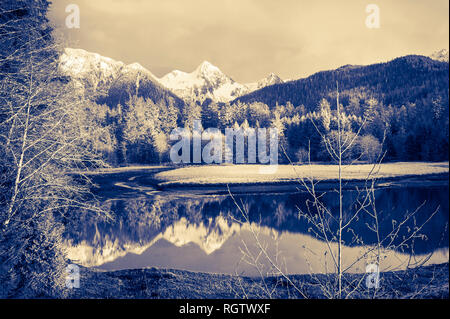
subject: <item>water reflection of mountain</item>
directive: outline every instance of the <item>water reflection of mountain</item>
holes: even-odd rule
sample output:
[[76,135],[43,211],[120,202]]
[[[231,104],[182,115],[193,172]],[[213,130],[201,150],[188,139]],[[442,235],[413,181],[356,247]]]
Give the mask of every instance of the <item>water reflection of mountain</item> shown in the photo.
[[[114,220],[107,221],[97,217],[85,216],[79,220],[69,222],[66,236],[71,256],[90,266],[111,262],[128,253],[139,255],[159,241],[164,240],[177,247],[195,245],[208,255],[220,250],[233,234],[243,231],[240,224],[232,220],[231,216],[240,220],[240,215],[233,200],[228,196],[206,196],[201,198],[185,199],[177,199],[162,197],[107,201],[103,204],[114,213]],[[425,204],[415,216],[416,218],[402,228],[398,238],[404,237],[415,225],[421,225],[440,204],[441,209],[423,228],[421,232],[427,238],[416,238],[414,248],[416,254],[424,254],[440,248],[448,247],[448,188],[403,188],[381,189],[376,192],[377,200],[377,208],[380,218],[380,228],[385,235],[392,229],[392,220],[402,221],[405,212],[414,210],[425,201]],[[294,194],[272,195],[236,195],[238,202],[242,202],[248,210],[250,221],[259,224],[277,234],[287,233],[309,235],[309,225],[303,220],[299,220],[297,207],[306,212],[308,195],[302,194]],[[366,244],[375,243],[375,237],[366,226],[372,224],[372,219],[366,214],[362,214],[352,227],[355,232],[361,235]],[[333,211],[337,211],[337,197],[335,193],[329,193],[324,196],[324,201]],[[346,207],[351,207],[357,192],[348,192],[344,198]],[[346,232],[343,237],[347,245],[354,246],[352,232]]]

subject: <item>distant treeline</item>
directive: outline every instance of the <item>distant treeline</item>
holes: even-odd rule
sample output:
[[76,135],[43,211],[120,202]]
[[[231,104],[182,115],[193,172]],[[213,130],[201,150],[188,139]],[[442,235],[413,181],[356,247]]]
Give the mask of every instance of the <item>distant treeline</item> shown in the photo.
[[343,128],[347,136],[359,133],[353,147],[347,155],[348,160],[374,161],[380,154],[384,154],[384,161],[437,161],[448,160],[449,121],[449,63],[439,62],[423,56],[406,56],[389,62],[365,66],[345,66],[336,70],[320,72],[307,78],[266,87],[227,103],[216,103],[207,99],[202,104],[185,102],[155,84],[149,78],[137,87],[134,79],[119,81],[111,86],[104,96],[88,99],[85,110],[85,118],[91,122],[89,127],[92,141],[108,162],[114,165],[126,165],[132,163],[153,163],[168,162],[170,147],[169,134],[176,127],[191,127],[194,120],[201,120],[204,128],[215,127],[223,130],[228,127],[242,128],[277,127],[280,133],[280,162],[297,161],[331,161],[323,140],[324,136],[334,140],[337,128],[336,95],[338,91],[343,121]]
[[[133,96],[123,105],[119,104],[113,108],[91,102],[86,105],[84,117],[90,122],[89,131],[94,148],[101,152],[109,163],[115,165],[125,165],[133,163],[154,163],[169,162],[170,141],[169,134],[176,127],[192,128],[194,120],[201,119],[203,128],[216,127],[224,131],[227,127],[240,128],[276,127],[280,134],[279,162],[298,161],[304,162],[309,158],[313,161],[331,161],[323,140],[324,135],[332,141],[337,137],[337,113],[333,103],[336,97],[332,94],[320,100],[315,109],[309,110],[303,105],[295,106],[289,103],[272,107],[260,102],[244,103],[239,101],[232,104],[205,103],[201,106],[194,103],[186,105],[181,109],[171,103],[167,104],[162,101],[155,103],[151,99]],[[341,119],[346,136],[352,138],[358,132],[358,136],[346,159],[350,160],[375,161],[379,155],[384,154],[384,161],[435,161],[448,160],[448,95],[430,95],[427,103],[416,104],[410,103],[399,106],[385,105],[368,92],[362,91],[356,92],[342,91]]]

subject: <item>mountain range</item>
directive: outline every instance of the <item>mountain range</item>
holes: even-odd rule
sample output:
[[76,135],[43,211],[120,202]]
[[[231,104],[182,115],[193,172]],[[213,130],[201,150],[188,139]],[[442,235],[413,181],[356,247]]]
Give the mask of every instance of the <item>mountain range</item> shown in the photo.
[[181,108],[184,104],[183,100],[166,88],[160,83],[158,78],[149,71],[137,63],[127,65],[119,61],[80,49],[66,48],[60,59],[60,69],[63,74],[69,77],[74,83],[76,91],[79,95],[87,97],[101,104],[106,104],[112,107],[116,107],[119,103],[123,105],[129,98],[130,94],[135,94],[145,98],[149,98],[156,103],[163,101],[167,103],[172,103]]
[[318,72],[308,77],[286,82],[273,73],[261,80],[253,83],[240,84],[224,73],[217,67],[206,61],[202,62],[192,73],[175,70],[159,78],[138,63],[127,65],[119,61],[80,49],[67,48],[61,57],[60,64],[61,71],[73,80],[80,94],[91,97],[96,102],[114,107],[119,103],[123,105],[134,94],[151,100],[156,103],[162,101],[173,104],[181,110],[186,103],[195,102],[201,104],[207,99],[217,102],[246,103],[261,102],[273,107],[278,104],[283,105],[289,102],[295,105],[303,105],[309,110],[313,110],[321,98],[329,96],[335,91],[337,81],[344,98],[347,92],[355,92],[376,97],[386,105],[390,104],[399,106],[410,103],[419,103],[430,94],[438,94],[448,101],[448,50],[437,51],[428,57],[417,55],[404,56],[388,62],[364,66],[358,65],[347,65],[334,70]]
[[202,62],[192,73],[175,70],[159,78],[138,63],[128,64],[119,61],[80,49],[66,48],[60,59],[60,67],[64,74],[70,76],[81,94],[86,94],[101,102],[105,103],[111,106],[126,102],[130,92],[151,99],[155,102],[172,98],[176,104],[181,103],[180,98],[186,102],[203,102],[206,98],[216,102],[227,102],[240,96],[273,84],[283,83],[282,79],[273,73],[254,83],[240,84],[225,74],[217,67],[206,61]]

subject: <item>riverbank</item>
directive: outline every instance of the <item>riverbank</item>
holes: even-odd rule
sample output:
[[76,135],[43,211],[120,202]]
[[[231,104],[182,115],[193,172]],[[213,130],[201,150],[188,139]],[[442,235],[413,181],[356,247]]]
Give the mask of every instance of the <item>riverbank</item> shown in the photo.
[[[268,297],[261,288],[262,280],[236,276],[167,269],[146,268],[104,272],[81,267],[81,288],[72,290],[71,298],[240,298],[245,297],[254,298]],[[99,194],[108,199],[135,199],[139,196],[151,197],[160,196],[169,202],[176,193],[182,193],[192,198],[194,186],[188,183],[165,190],[160,185],[162,179],[156,179],[155,175],[177,171],[170,167],[154,167],[150,166],[113,169],[92,174],[93,180],[99,184]],[[422,267],[414,270],[382,273],[382,287],[377,297],[384,298],[448,298],[448,263],[442,265]],[[389,187],[403,183],[416,183],[422,186],[435,185],[441,183],[448,185],[448,163],[420,163],[416,167],[409,166],[409,170],[402,170],[406,174],[388,175],[390,170],[384,171],[385,177],[378,181],[385,183],[389,181]],[[306,275],[290,275],[289,279],[297,286],[301,286],[310,298],[326,298],[313,277]],[[286,279],[274,288],[274,298],[303,297],[290,287],[286,289]],[[226,187],[215,187],[209,184],[196,185],[210,193],[226,192]],[[279,181],[278,187],[295,188],[300,184],[296,181]],[[238,188],[247,193],[254,188],[238,183],[230,186],[233,192]],[[273,192],[273,183],[255,183],[255,188],[266,189]],[[244,166],[223,166],[231,172],[243,173]],[[367,298],[365,289],[354,292],[353,298]],[[335,181],[328,179],[319,184],[335,187]],[[209,167],[209,171],[202,174],[212,173],[217,166],[192,167],[201,169]],[[355,172],[353,180],[348,179],[345,185],[353,185],[358,176]],[[267,278],[265,282],[275,286],[277,278]],[[361,275],[349,275],[349,280],[362,279]],[[147,233],[139,229],[131,228],[130,233]],[[164,267],[183,268],[172,263],[167,263]],[[205,211],[201,211],[202,216],[216,216],[216,208],[213,215],[209,214]],[[147,266],[133,264],[125,268],[139,268]],[[315,275],[321,280],[325,280],[325,275]],[[176,253],[183,259],[185,255],[181,251]],[[139,217],[146,216],[144,212],[139,211]],[[187,253],[192,258],[196,258],[191,251]],[[325,170],[327,165],[316,165]],[[257,201],[257,206],[268,208]],[[448,257],[437,262],[448,261]],[[127,225],[121,222],[121,229]],[[218,263],[218,259],[214,259],[214,263]],[[168,211],[162,208],[161,212]],[[181,232],[186,233],[183,227]],[[111,237],[113,241],[117,237]],[[287,220],[286,225],[291,223]]]
[[[216,187],[233,186],[272,186],[276,187],[293,186],[302,186],[302,180],[308,183],[311,178],[315,181],[321,181],[320,186],[325,188],[330,187],[338,181],[338,165],[323,165],[315,164],[313,165],[279,165],[273,174],[261,174],[259,165],[213,165],[193,166],[163,171],[154,175],[153,179],[158,182],[158,188],[163,189]],[[388,184],[385,186],[392,186],[389,184],[421,183],[435,183],[441,181],[448,182],[449,162],[433,163],[424,163],[420,162],[410,163],[404,162],[400,163],[389,163],[383,164],[373,171],[373,165],[362,164],[343,167],[342,178],[350,187],[359,186],[365,183],[369,175],[377,180],[377,185]]]
[[[101,272],[82,267],[81,269],[80,288],[72,290],[69,298],[118,298],[122,299],[135,298],[170,299],[181,299],[185,298],[202,299],[263,298],[268,298],[261,286],[264,282],[259,278],[255,278],[216,274],[190,272],[181,270],[161,269],[156,268],[127,270],[108,272]],[[389,299],[396,298],[442,299],[449,298],[449,263],[414,268],[404,271],[386,272],[380,274],[380,288],[377,292],[376,297]],[[289,280],[305,294],[309,299],[326,298],[318,283],[326,280],[326,275],[289,275]],[[269,277],[264,280],[266,285],[274,288],[272,298],[304,298],[297,290],[287,284],[287,279]],[[368,298],[368,293],[362,280],[362,288],[356,289],[350,298]],[[358,281],[362,275],[354,274],[349,274],[346,279]]]

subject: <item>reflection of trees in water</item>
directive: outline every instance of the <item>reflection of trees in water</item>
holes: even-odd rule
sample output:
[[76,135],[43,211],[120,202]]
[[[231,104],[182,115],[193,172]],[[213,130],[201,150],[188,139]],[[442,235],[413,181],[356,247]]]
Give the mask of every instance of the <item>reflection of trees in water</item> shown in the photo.
[[205,216],[202,216],[203,208],[209,201],[215,201],[215,199],[189,199],[183,202],[160,197],[153,199],[136,199],[107,201],[103,205],[103,209],[111,212],[111,219],[96,215],[85,214],[79,220],[66,220],[66,232],[65,237],[70,240],[72,244],[77,244],[83,241],[93,244],[102,246],[106,241],[116,240],[123,242],[145,243],[151,241],[154,237],[183,216],[191,223],[199,224],[205,221]]
[[[242,218],[230,196],[209,196],[198,198],[182,198],[176,199],[163,197],[110,201],[104,202],[104,208],[112,212],[113,219],[109,220],[100,216],[85,215],[77,220],[68,221],[66,237],[76,244],[84,240],[98,247],[111,240],[123,243],[138,243],[142,245],[149,242],[156,236],[181,218],[185,218],[189,224],[203,225],[208,229],[217,229],[216,220],[217,216]],[[448,247],[448,230],[445,226],[448,222],[448,188],[433,189],[429,188],[390,188],[376,191],[377,207],[380,219],[380,228],[383,236],[391,231],[393,221],[401,221],[406,212],[410,212],[426,201],[420,212],[415,215],[415,225],[422,225],[437,206],[441,205],[440,212],[425,225],[421,233],[427,236],[423,238],[415,238],[415,253],[425,253],[437,248]],[[246,195],[234,196],[238,201],[242,201],[248,208],[249,220],[274,229],[280,232],[287,231],[297,233],[310,234],[308,222],[299,219],[298,209],[307,211],[309,196],[303,192],[295,194],[271,195]],[[354,232],[360,236],[365,244],[372,244],[376,242],[375,234],[368,229],[373,220],[363,213],[353,224],[353,232],[345,232],[343,236],[346,245],[354,246],[360,243],[352,241]],[[329,192],[323,196],[324,203],[334,212],[338,213],[337,193]],[[344,207],[348,208],[355,204],[356,192],[349,192],[345,197]],[[401,239],[414,229],[414,222],[412,219],[400,232],[397,241]],[[233,219],[229,218],[227,222],[231,225]],[[338,228],[332,224],[332,231]],[[350,218],[348,213],[345,218]]]
[[[425,202],[414,218],[401,227],[399,234],[394,240],[394,244],[401,242],[403,238],[412,232],[416,226],[425,224],[419,234],[426,235],[414,239],[414,248],[416,253],[424,253],[429,252],[437,248],[448,247],[448,195],[448,187],[446,188],[390,188],[380,189],[375,192],[381,235],[386,236],[393,228],[393,223],[398,223],[404,219],[406,214],[412,212]],[[279,231],[287,231],[306,234],[310,234],[307,222],[298,218],[298,210],[307,211],[308,207],[308,201],[312,199],[305,193],[287,195],[271,196],[264,195],[247,198],[247,203],[250,220],[254,222],[261,220],[262,225],[272,227]],[[343,232],[343,240],[347,246],[355,246],[361,243],[353,241],[355,232],[365,244],[373,244],[377,242],[376,235],[368,227],[372,227],[373,219],[366,213],[362,213],[352,224],[352,231]],[[323,197],[324,204],[337,216],[339,210],[338,194],[334,192],[328,192]],[[344,224],[351,216],[350,212],[355,211],[350,209],[355,203],[357,192],[348,191],[344,198]],[[426,221],[440,204],[440,209],[438,213],[426,223]],[[337,222],[330,221],[332,231],[337,231]],[[406,252],[410,251],[412,242],[408,242],[409,246],[403,247]],[[239,200],[240,196],[234,196]]]

